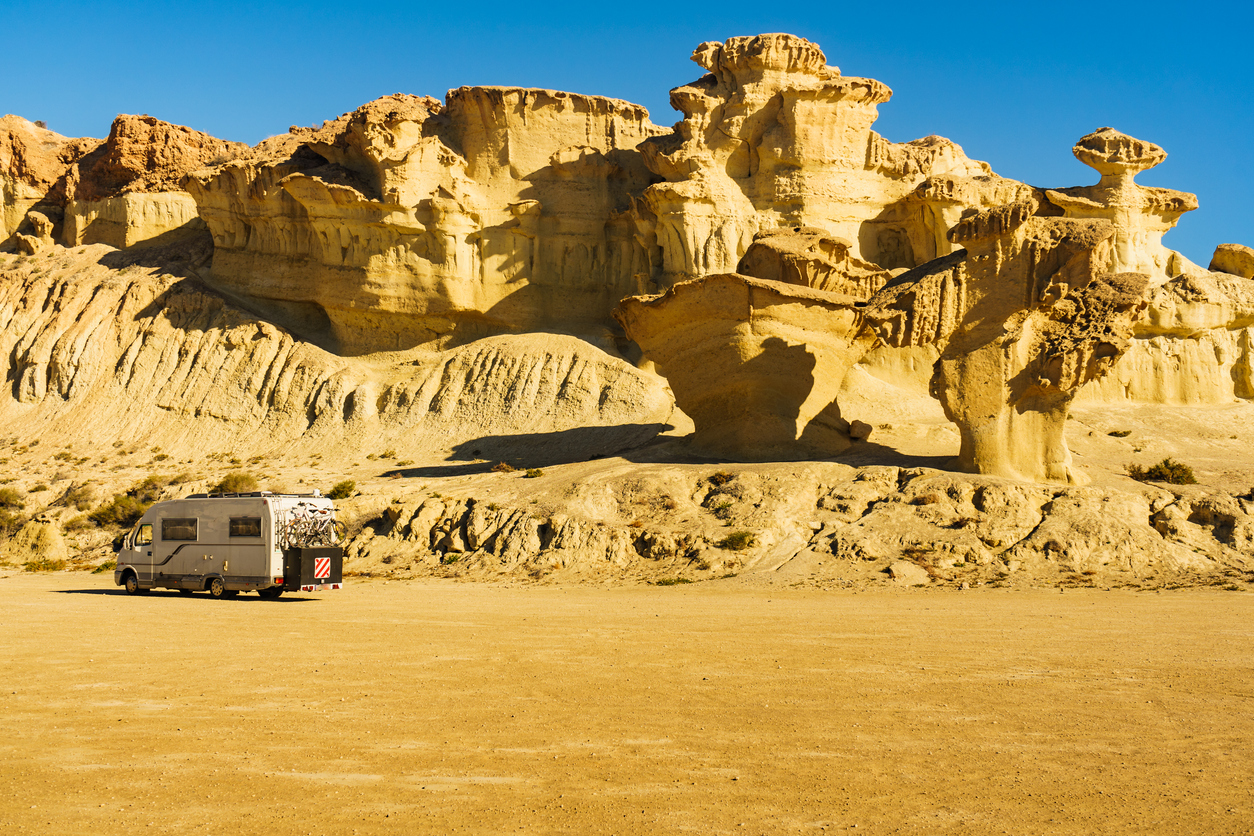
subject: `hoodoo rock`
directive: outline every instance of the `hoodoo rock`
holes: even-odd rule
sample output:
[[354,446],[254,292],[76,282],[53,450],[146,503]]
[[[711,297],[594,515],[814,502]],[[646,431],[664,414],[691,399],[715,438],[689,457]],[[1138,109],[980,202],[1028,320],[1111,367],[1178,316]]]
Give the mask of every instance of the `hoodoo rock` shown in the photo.
[[1102,177],[1097,185],[1045,191],[1048,201],[1062,209],[1067,218],[1104,218],[1114,225],[1113,246],[1107,259],[1107,268],[1113,272],[1139,272],[1147,274],[1155,286],[1187,270],[1185,258],[1161,245],[1161,236],[1175,226],[1181,215],[1198,207],[1197,196],[1175,190],[1141,186],[1133,181],[1136,175],[1163,162],[1168,155],[1159,145],[1133,138],[1107,126],[1080,139],[1073,149],[1076,158],[1097,171]]
[[662,295],[624,299],[614,315],[670,384],[678,406],[693,420],[696,430],[690,447],[703,455],[743,460],[788,460],[837,454],[850,445],[849,423],[841,417],[835,398],[847,372],[871,347],[875,337],[864,328],[856,297],[731,274],[720,274],[677,284]]
[[866,314],[882,341],[895,347],[935,343],[942,349],[931,380],[931,390],[962,435],[958,465],[966,471],[1037,481],[1084,483],[1085,477],[1074,470],[1064,436],[1067,408],[1083,383],[1102,377],[1129,344],[1133,325],[1145,306],[1146,275],[1131,273],[1111,274],[1106,271],[1115,230],[1110,221],[1077,221],[1035,217],[1036,202],[1021,202],[974,215],[955,226],[949,237],[964,250],[903,275],[871,298]]
[[691,57],[710,74],[671,91],[671,105],[685,115],[674,133],[651,140],[640,146],[650,170],[667,180],[646,189],[643,199],[657,219],[657,240],[662,249],[664,284],[734,269],[759,231],[784,227],[813,226],[848,241],[851,255],[887,269],[912,267],[949,252],[943,224],[967,209],[980,209],[1032,193],[1031,188],[994,176],[986,163],[969,160],[954,142],[934,136],[903,144],[890,142],[871,130],[879,105],[889,101],[892,90],[877,80],[843,76],[815,44],[792,35],[769,34],[701,44]]

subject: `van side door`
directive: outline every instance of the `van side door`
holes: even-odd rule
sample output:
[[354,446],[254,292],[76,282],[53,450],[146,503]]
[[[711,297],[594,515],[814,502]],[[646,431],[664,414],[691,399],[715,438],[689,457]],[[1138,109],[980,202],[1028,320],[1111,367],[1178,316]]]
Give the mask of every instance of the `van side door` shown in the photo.
[[126,545],[122,557],[123,561],[133,566],[140,581],[146,583],[151,581],[153,576],[153,526],[151,522],[141,522],[127,539]]
[[[161,569],[166,575],[177,578],[182,588],[199,589],[203,569],[200,552],[195,549],[199,525],[197,517],[172,516],[159,518],[157,563],[162,564]],[[181,511],[175,511],[171,513],[186,513]]]

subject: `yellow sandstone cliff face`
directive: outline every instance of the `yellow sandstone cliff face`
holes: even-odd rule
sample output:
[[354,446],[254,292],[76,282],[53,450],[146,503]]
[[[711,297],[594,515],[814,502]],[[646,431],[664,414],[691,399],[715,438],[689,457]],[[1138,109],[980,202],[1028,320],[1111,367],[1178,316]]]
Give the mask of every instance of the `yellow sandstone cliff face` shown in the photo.
[[[60,245],[105,244],[128,251],[209,233],[212,255],[187,270],[213,296],[334,364],[355,358],[436,357],[475,346],[537,363],[546,334],[567,334],[569,351],[635,357],[639,347],[666,372],[697,378],[676,394],[692,400],[704,446],[725,455],[755,455],[725,423],[729,410],[696,391],[724,392],[673,358],[717,350],[737,397],[753,394],[759,378],[788,393],[783,415],[760,396],[739,422],[780,425],[763,449],[834,452],[849,442],[849,430],[832,398],[847,370],[925,395],[938,367],[950,368],[944,393],[951,418],[982,398],[990,415],[1007,407],[1002,372],[1031,373],[1038,327],[1067,338],[1067,312],[1086,305],[1078,286],[1059,290],[1067,304],[1024,297],[1027,320],[1005,305],[1006,351],[967,333],[967,277],[1037,292],[1037,254],[1047,252],[1063,229],[1109,225],[1093,275],[1136,273],[1149,277],[1141,320],[1102,323],[1118,333],[1100,372],[1066,376],[1065,399],[1214,405],[1254,397],[1250,303],[1254,250],[1222,244],[1207,271],[1162,246],[1161,236],[1197,203],[1193,195],[1135,184],[1134,175],[1162,161],[1164,149],[1106,127],[1079,139],[1072,152],[1101,175],[1093,186],[1045,190],[997,176],[941,136],[894,144],[872,130],[890,88],[875,80],[842,75],[817,45],[792,35],[770,34],[700,44],[691,57],[707,74],[671,92],[683,119],[672,129],[657,128],[638,105],[602,97],[511,87],[458,87],[443,100],[399,94],[378,99],[317,128],[298,128],[250,148],[145,116],[119,116],[106,140],[67,139],[14,116],[0,120],[1,246],[56,260]],[[864,329],[862,304],[910,270],[926,270],[905,312],[928,338]],[[963,253],[962,225],[1031,205],[1010,239],[997,232],[988,257]],[[1054,439],[1043,472],[1017,463],[1010,470],[1030,478],[1072,479],[1054,406],[1029,411],[1053,416],[1027,434]],[[806,388],[772,371],[760,344],[770,336],[771,355],[837,369]],[[726,317],[706,304],[729,288],[752,299],[805,297],[806,302],[730,305]],[[788,338],[761,330],[791,305],[807,309]],[[16,394],[40,403],[50,384],[23,366]],[[632,304],[626,334],[611,317],[617,305],[632,297],[656,297]],[[373,397],[365,370],[352,414]],[[972,374],[978,353],[997,374]],[[716,320],[725,330],[706,340],[700,329]],[[810,303],[826,294],[842,297],[826,306]],[[758,377],[736,377],[748,362]],[[965,465],[984,469],[973,452]]]
[[184,182],[215,237],[212,281],[226,291],[247,297],[301,333],[327,332],[326,346],[345,354],[457,344],[489,334],[545,328],[594,337],[612,325],[607,314],[622,297],[662,290],[678,281],[734,270],[758,232],[781,226],[812,225],[848,241],[849,254],[888,268],[911,268],[951,249],[944,232],[965,212],[1032,195],[1031,187],[997,177],[946,139],[931,137],[901,146],[871,132],[877,106],[892,94],[874,80],[842,77],[813,43],[787,35],[765,35],[700,46],[693,59],[712,73],[672,92],[672,101],[686,116],[674,131],[656,128],[639,105],[598,97],[520,88],[466,87],[451,91],[445,102],[400,94],[377,100],[316,130],[294,132],[300,147],[193,174]]
[[86,155],[100,147],[100,140],[67,138],[18,116],[6,115],[0,119],[0,249],[14,248],[19,233],[28,234],[34,231],[29,214],[34,211],[56,223],[60,220],[67,197],[67,177],[72,166]]
[[410,456],[480,439],[503,457],[533,445],[534,436],[580,430],[579,438],[564,440],[574,458],[606,454],[643,443],[664,427],[673,407],[662,381],[575,338],[541,334],[486,339],[448,352],[370,359],[332,355],[239,308],[198,282],[186,261],[150,269],[100,244],[28,259],[0,255],[0,369],[12,385],[12,396],[0,401],[0,422],[54,443],[115,439],[161,444],[168,449],[339,453],[356,457],[381,445]]
[[193,199],[179,184],[189,171],[249,153],[248,146],[218,139],[192,129],[166,123],[151,117],[122,115],[116,118],[107,139],[68,139],[13,115],[0,120],[0,248],[16,240],[16,234],[32,232],[34,210],[52,222],[51,237],[66,247],[97,243],[123,248],[166,243],[181,234],[205,229]]
[[259,302],[303,333],[324,326],[332,349],[345,354],[457,344],[494,333],[552,328],[594,336],[604,332],[610,311],[620,298],[649,289],[656,249],[632,212],[632,194],[643,190],[650,178],[635,147],[657,132],[643,108],[613,99],[517,88],[461,88],[450,93],[445,106],[433,99],[399,95],[377,100],[304,137],[305,146],[292,156],[234,163],[189,177],[186,182],[214,236],[213,282],[224,289]]

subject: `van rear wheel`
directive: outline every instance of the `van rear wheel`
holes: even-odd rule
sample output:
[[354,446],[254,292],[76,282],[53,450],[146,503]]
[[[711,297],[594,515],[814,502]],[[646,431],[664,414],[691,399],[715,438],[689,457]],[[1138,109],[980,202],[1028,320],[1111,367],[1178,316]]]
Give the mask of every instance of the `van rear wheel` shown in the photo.
[[269,600],[279,599],[283,591],[283,587],[270,587],[268,588],[258,590],[258,594],[261,598]]
[[226,596],[227,591],[223,579],[218,577],[211,579],[208,585],[208,591],[212,598],[222,598]]

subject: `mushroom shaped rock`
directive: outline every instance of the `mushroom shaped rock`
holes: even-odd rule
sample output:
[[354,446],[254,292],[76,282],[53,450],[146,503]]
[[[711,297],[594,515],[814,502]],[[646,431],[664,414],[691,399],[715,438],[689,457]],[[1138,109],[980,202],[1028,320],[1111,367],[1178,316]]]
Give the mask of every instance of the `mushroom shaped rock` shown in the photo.
[[748,461],[793,460],[834,455],[850,446],[849,428],[834,400],[848,371],[873,345],[876,337],[864,326],[858,298],[734,274],[719,274],[677,284],[661,295],[624,298],[614,315],[670,384],[677,404],[696,425],[690,446],[701,455]]
[[828,235],[824,230],[806,227],[773,229],[758,233],[737,266],[737,274],[787,283],[866,299],[893,277],[890,272],[856,257],[850,252],[851,244],[846,240]]
[[1249,279],[1254,277],[1254,249],[1241,244],[1218,244],[1209,267],[1209,271],[1227,273]]
[[1199,207],[1196,195],[1175,190],[1140,186],[1134,182],[1135,174],[1160,164],[1168,156],[1162,148],[1152,143],[1136,139],[1106,126],[1084,137],[1073,148],[1073,155],[1102,175],[1096,185],[1045,191],[1048,201],[1060,208],[1068,218],[1109,220],[1114,226],[1113,245],[1107,258],[1107,269],[1113,272],[1142,272],[1150,275],[1152,284],[1158,285],[1185,272],[1200,272],[1201,268],[1161,244],[1161,237],[1174,226],[1183,214]]
[[1035,217],[1036,203],[1027,201],[976,214],[951,229],[950,240],[966,248],[897,277],[870,300],[864,312],[870,325],[888,346],[935,345],[942,351],[933,371],[931,390],[962,434],[958,466],[967,471],[1029,480],[1082,484],[1088,480],[1073,468],[1063,433],[1068,407],[1082,384],[1104,375],[1128,346],[1135,323],[1146,306],[1147,275],[1110,272],[1106,269],[1115,229],[1110,221]]

